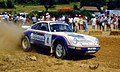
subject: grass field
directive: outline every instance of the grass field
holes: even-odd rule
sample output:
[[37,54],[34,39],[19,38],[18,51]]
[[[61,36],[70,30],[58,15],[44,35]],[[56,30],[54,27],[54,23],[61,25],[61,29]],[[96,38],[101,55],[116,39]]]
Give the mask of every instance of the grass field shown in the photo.
[[[43,5],[35,5],[37,6],[31,5],[15,5],[16,8],[12,9],[5,9],[1,8],[0,11],[3,12],[5,11],[8,12],[14,13],[15,11],[18,12],[28,12],[28,13],[32,11],[32,10],[37,11],[45,11],[45,9]],[[68,8],[73,8],[73,6],[74,4],[78,5],[80,3],[75,2],[73,3],[68,4],[56,5],[55,4],[55,8],[51,8],[47,11],[56,11],[60,8],[62,8],[67,7],[67,8],[70,7]]]

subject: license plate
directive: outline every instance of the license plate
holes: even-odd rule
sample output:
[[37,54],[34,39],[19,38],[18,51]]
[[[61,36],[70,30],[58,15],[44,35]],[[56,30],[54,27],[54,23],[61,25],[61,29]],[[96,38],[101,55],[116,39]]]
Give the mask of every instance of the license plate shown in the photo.
[[94,48],[90,47],[92,48],[88,48],[88,50],[96,50],[96,48],[92,47]]

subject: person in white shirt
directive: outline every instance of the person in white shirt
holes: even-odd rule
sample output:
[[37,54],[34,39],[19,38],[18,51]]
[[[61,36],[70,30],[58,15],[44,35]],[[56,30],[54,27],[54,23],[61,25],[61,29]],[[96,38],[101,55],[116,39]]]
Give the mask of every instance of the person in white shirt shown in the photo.
[[91,19],[92,23],[92,29],[95,29],[96,24],[97,20],[95,17]]
[[71,16],[67,19],[69,19],[69,25],[72,30],[73,30],[73,18]]
[[26,17],[23,17],[22,22],[23,22],[23,26],[26,22]]
[[77,15],[76,17],[74,17],[75,28],[75,32],[78,32],[79,28],[78,23],[79,23],[79,19]]
[[37,18],[35,14],[32,18],[33,25],[34,24],[37,22]]
[[106,28],[107,31],[111,31],[111,18],[108,14],[106,22],[106,24],[107,27]]
[[108,18],[104,15],[102,15],[102,27],[101,31],[105,31],[105,27],[107,19]]
[[3,16],[3,20],[8,21],[9,17],[7,13],[6,12]]
[[51,17],[49,13],[46,13],[46,20],[49,21]]

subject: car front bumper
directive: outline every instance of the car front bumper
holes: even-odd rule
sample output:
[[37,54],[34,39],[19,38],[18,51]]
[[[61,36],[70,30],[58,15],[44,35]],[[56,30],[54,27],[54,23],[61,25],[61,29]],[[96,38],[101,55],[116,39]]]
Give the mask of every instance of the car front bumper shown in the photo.
[[82,55],[93,54],[99,51],[100,49],[100,47],[76,47],[68,46],[67,51],[69,54],[78,54]]

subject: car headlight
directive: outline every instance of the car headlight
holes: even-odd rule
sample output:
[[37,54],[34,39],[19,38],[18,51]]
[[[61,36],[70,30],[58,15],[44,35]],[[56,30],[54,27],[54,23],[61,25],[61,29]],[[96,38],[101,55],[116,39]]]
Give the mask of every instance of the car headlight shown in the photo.
[[77,44],[78,42],[77,38],[74,38],[73,41],[74,44]]
[[95,42],[95,43],[99,44],[99,41],[96,37]]

